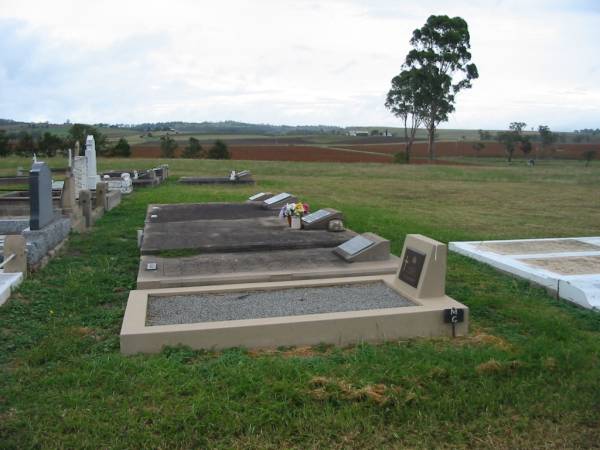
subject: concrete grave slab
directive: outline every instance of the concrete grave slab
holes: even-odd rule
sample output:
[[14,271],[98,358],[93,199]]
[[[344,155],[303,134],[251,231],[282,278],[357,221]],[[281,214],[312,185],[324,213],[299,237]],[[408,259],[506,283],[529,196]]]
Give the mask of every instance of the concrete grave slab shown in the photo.
[[218,253],[178,258],[165,258],[149,255],[141,257],[137,281],[137,288],[142,289],[256,282],[345,277],[390,274],[397,272],[400,260],[396,256],[389,254],[385,260],[363,263],[348,264],[333,253],[331,248],[312,248],[314,249],[280,250],[257,252]]
[[146,222],[153,223],[160,223],[190,221],[203,220],[227,220],[244,219],[266,217],[276,217],[276,212],[265,210],[256,205],[244,203],[198,203],[196,204],[150,204],[147,209]]
[[201,220],[182,222],[147,223],[144,230],[144,235],[141,247],[141,254],[155,254],[166,250],[189,249],[212,253],[307,248],[334,247],[355,236],[355,232],[347,231],[335,233],[319,230],[309,231],[293,230],[283,223],[276,217],[258,218],[249,219],[227,220]]
[[253,195],[249,197],[246,203],[256,204],[258,205],[262,204],[263,201],[268,199],[272,197],[273,195],[272,193],[268,192],[261,192]]
[[[239,346],[258,348],[326,343],[341,345],[416,337],[463,335],[468,332],[468,308],[443,294],[436,295],[444,285],[445,270],[444,245],[417,235],[408,235],[403,253],[403,258],[409,249],[421,252],[425,255],[416,278],[410,265],[392,275],[386,275],[289,281],[159,289],[131,291],[126,309],[120,336],[121,352],[127,354],[159,352],[165,345],[187,345],[195,349],[220,349]],[[404,269],[416,280],[416,288],[401,278]]]
[[531,281],[545,288],[559,297],[589,309],[600,310],[600,237],[582,237],[578,238],[562,238],[492,241],[450,242],[450,249],[456,252],[488,264],[503,271]]

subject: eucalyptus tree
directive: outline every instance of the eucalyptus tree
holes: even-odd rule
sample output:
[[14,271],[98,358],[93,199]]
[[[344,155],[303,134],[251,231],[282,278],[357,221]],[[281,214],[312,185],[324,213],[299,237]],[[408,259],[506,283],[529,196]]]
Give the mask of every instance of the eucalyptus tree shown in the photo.
[[401,119],[404,127],[405,147],[405,159],[408,164],[410,162],[411,150],[416,134],[418,128],[422,122],[421,101],[419,97],[420,93],[419,71],[415,68],[404,70],[392,79],[391,84],[392,85],[387,95],[385,105],[393,114]]
[[432,15],[427,20],[424,26],[414,31],[410,42],[413,47],[405,58],[404,70],[416,70],[419,75],[415,78],[418,82],[417,92],[418,108],[422,121],[427,129],[429,140],[429,156],[432,160],[435,155],[434,149],[435,133],[438,124],[448,120],[449,114],[455,111],[455,104],[456,96],[461,90],[471,88],[473,80],[479,77],[476,65],[471,63],[470,42],[470,36],[467,22],[460,17],[450,17],[446,15]]

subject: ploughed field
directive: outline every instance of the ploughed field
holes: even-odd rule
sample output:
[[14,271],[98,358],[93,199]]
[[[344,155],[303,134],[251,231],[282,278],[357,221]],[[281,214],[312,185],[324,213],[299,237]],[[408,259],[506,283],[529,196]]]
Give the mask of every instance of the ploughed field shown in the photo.
[[[540,162],[534,169],[523,166],[411,166],[370,163],[358,164],[245,161],[99,159],[101,168],[149,167],[168,162],[172,179],[158,188],[137,190],[101,219],[88,235],[72,235],[65,253],[23,283],[16,296],[0,309],[0,438],[2,448],[190,448],[308,448],[354,447],[435,448],[591,448],[600,443],[600,315],[557,300],[541,290],[456,254],[448,254],[447,293],[471,308],[471,336],[458,339],[424,339],[340,348],[322,346],[255,351],[233,349],[217,353],[170,348],[157,355],[121,357],[118,336],[129,289],[134,289],[139,259],[135,229],[142,228],[148,203],[241,201],[257,191],[289,191],[316,209],[329,206],[345,213],[347,226],[358,232],[372,231],[391,240],[393,253],[399,254],[406,233],[422,233],[440,241],[600,235],[600,164],[594,162],[586,169],[582,162]],[[252,170],[257,186],[190,186],[176,184],[178,176],[219,176],[233,168]],[[18,165],[28,165],[28,160],[1,159],[0,175],[12,175]],[[52,167],[64,166],[64,159],[50,159]]]

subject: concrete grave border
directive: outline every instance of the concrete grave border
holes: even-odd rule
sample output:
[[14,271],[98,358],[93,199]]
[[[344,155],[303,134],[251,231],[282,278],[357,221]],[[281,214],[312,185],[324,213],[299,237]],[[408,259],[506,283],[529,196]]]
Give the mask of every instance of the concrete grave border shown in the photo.
[[588,256],[600,255],[600,248],[596,251],[558,251],[543,253],[501,254],[484,248],[483,245],[495,243],[517,243],[553,241],[576,241],[593,245],[600,246],[600,237],[578,237],[576,238],[560,238],[509,240],[450,242],[449,246],[450,250],[484,263],[509,274],[528,280],[545,288],[556,296],[588,309],[600,310],[600,273],[580,275],[564,275],[541,267],[537,267],[527,264],[527,260],[544,259],[554,259],[567,257]]
[[[402,255],[404,259],[407,249],[423,251],[425,255],[416,289],[400,280],[399,274],[259,283],[250,283],[210,286],[141,290],[130,291],[120,335],[121,353],[128,355],[139,353],[157,353],[165,346],[186,345],[194,349],[206,349],[217,350],[230,347],[267,348],[282,346],[315,345],[323,342],[340,346],[364,342],[378,342],[403,338],[464,335],[468,332],[469,314],[467,307],[444,294],[446,260],[445,245],[419,235],[407,235]],[[206,293],[212,293],[278,290],[297,287],[318,287],[354,284],[367,282],[382,282],[415,305],[393,308],[280,317],[171,325],[146,326],[147,309],[149,296],[196,295]],[[451,325],[445,320],[449,309],[463,310],[465,321]]]

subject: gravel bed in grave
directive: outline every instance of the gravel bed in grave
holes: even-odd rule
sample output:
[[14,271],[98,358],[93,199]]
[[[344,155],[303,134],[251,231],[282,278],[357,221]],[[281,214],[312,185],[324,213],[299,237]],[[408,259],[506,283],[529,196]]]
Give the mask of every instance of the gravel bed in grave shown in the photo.
[[292,288],[269,291],[253,291],[188,295],[158,296],[150,296],[148,302],[146,326],[183,324],[303,315],[415,306],[412,302],[402,297],[395,291],[382,282],[371,283],[347,284],[333,286]]

